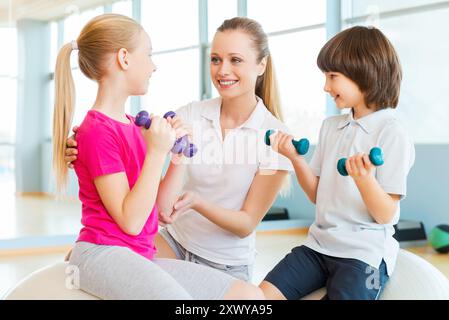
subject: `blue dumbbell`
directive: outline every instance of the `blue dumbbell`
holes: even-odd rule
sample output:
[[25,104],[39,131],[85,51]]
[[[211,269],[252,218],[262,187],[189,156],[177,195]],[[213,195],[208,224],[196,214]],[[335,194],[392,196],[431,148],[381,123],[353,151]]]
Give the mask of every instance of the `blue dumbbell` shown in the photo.
[[[380,166],[384,164],[383,154],[382,150],[378,147],[375,147],[370,150],[369,158],[372,164],[376,166]],[[346,162],[347,158],[340,158],[337,164],[337,169],[339,173],[343,176],[348,176],[348,173],[346,169]]]
[[[179,138],[175,141],[174,145],[170,152],[177,154],[183,153],[187,157],[193,157],[196,153],[198,149],[195,145],[189,142],[187,136],[184,136]],[[147,111],[143,110],[136,115],[135,119],[135,123],[137,126],[144,127],[147,129],[149,129],[151,125],[151,120]],[[165,119],[173,117],[176,115],[174,111],[169,111],[163,116]]]
[[[308,152],[310,144],[308,140],[304,138],[299,140],[293,140],[292,138],[292,143],[296,150],[298,154],[303,155],[304,155]],[[265,136],[265,141],[266,145],[270,146],[270,141],[269,137],[272,136],[270,135],[276,132],[275,130],[269,129],[271,130],[267,130]]]

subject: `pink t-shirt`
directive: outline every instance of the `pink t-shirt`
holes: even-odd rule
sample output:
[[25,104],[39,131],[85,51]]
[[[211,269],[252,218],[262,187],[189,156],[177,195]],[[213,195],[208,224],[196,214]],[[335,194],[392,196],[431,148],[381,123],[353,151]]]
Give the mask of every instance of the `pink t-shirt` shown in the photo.
[[78,158],[74,163],[79,185],[79,197],[82,203],[82,217],[81,222],[83,226],[81,230],[77,241],[82,241],[102,245],[111,245],[124,246],[149,259],[153,259],[156,252],[154,244],[154,238],[158,230],[157,211],[156,204],[153,208],[140,234],[134,237],[123,232],[107,211],[101,200],[94,183],[94,179],[99,176],[122,172],[126,173],[130,190],[132,189],[142,169],[146,153],[146,146],[139,127],[134,124],[134,118],[127,115],[130,123],[126,124],[112,119],[98,111],[90,110],[84,119],[76,135],[78,146]]

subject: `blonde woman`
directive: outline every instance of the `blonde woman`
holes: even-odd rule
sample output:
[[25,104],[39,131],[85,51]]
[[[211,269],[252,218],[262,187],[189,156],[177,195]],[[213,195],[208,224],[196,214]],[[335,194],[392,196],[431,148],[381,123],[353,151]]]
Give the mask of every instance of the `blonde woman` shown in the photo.
[[175,201],[166,192],[180,184],[176,180],[183,168],[172,163],[165,177],[160,181],[165,159],[177,136],[182,136],[188,133],[184,124],[176,117],[169,120],[153,117],[151,127],[147,130],[143,130],[134,124],[134,118],[125,113],[125,101],[131,95],[146,94],[149,80],[156,68],[151,58],[152,50],[150,38],[140,25],[130,18],[114,14],[105,14],[92,19],[83,29],[77,40],[63,46],[58,55],[55,76],[56,89],[53,138],[54,150],[54,163],[58,187],[63,186],[66,176],[67,168],[63,158],[66,138],[68,134],[74,110],[74,87],[69,59],[73,50],[78,50],[80,68],[85,75],[99,84],[96,100],[77,131],[80,152],[75,167],[80,189],[79,196],[82,203],[82,228],[69,262],[79,268],[81,289],[101,298],[110,299],[263,299],[260,289],[216,270],[185,261],[155,258],[156,248],[154,239],[158,230],[158,216],[157,199],[161,198],[166,205]]

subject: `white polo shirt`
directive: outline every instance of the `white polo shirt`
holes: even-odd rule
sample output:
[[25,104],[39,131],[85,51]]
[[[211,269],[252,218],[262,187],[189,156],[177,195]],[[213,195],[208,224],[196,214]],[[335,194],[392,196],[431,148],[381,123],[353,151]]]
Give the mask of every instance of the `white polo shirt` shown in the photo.
[[398,222],[400,213],[399,202],[395,216],[391,223],[385,225],[377,224],[370,215],[352,178],[341,176],[337,171],[337,161],[343,157],[348,157],[360,152],[368,154],[373,147],[380,147],[384,154],[384,164],[374,170],[375,177],[385,192],[400,195],[403,199],[406,194],[407,175],[414,162],[415,156],[414,146],[406,132],[395,117],[395,109],[382,109],[357,120],[353,118],[352,113],[331,117],[324,121],[320,131],[319,141],[310,165],[315,175],[320,177],[317,194],[316,205],[316,220],[310,228],[305,244],[312,249],[326,255],[337,257],[358,259],[377,269],[383,258],[386,262],[388,275],[393,272],[399,247],[397,241],[391,236],[395,233],[393,225]]
[[[224,208],[237,211],[241,210],[255,175],[261,169],[268,169],[293,171],[292,165],[288,159],[275,152],[264,143],[264,136],[267,129],[277,129],[289,132],[286,126],[269,112],[260,98],[255,109],[246,122],[237,128],[228,131],[223,141],[220,122],[221,98],[198,102],[194,102],[175,111],[187,122],[193,125],[193,141],[198,148],[198,153],[188,160],[186,181],[183,191],[194,191],[204,199]],[[177,218],[174,223],[168,226],[168,231],[182,246],[191,252],[204,258],[217,263],[229,265],[246,265],[254,263],[255,253],[255,232],[244,238],[240,238],[216,225],[194,210],[190,210]]]

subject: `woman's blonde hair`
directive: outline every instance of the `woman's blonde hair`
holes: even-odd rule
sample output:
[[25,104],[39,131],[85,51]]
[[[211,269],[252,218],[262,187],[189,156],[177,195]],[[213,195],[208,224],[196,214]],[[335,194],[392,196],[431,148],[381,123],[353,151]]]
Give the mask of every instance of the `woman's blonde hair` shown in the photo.
[[75,104],[75,88],[70,65],[70,56],[73,49],[79,49],[78,58],[79,66],[84,75],[93,80],[99,82],[105,74],[107,69],[107,54],[118,52],[122,47],[131,52],[138,46],[139,33],[144,29],[135,21],[123,15],[113,14],[104,14],[94,18],[85,25],[76,41],[64,45],[60,50],[57,58],[55,70],[55,96],[53,126],[53,169],[55,174],[57,191],[60,192],[66,186],[68,169],[64,160],[67,139],[72,122]]
[[264,57],[268,58],[265,72],[257,79],[256,88],[256,95],[260,97],[269,111],[277,118],[282,121],[283,120],[276,78],[270,51],[268,44],[268,38],[262,27],[257,21],[244,17],[237,17],[227,20],[226,19],[217,30],[217,32],[224,32],[230,30],[239,30],[244,32],[250,36],[254,47],[258,54],[258,63],[260,63]]

